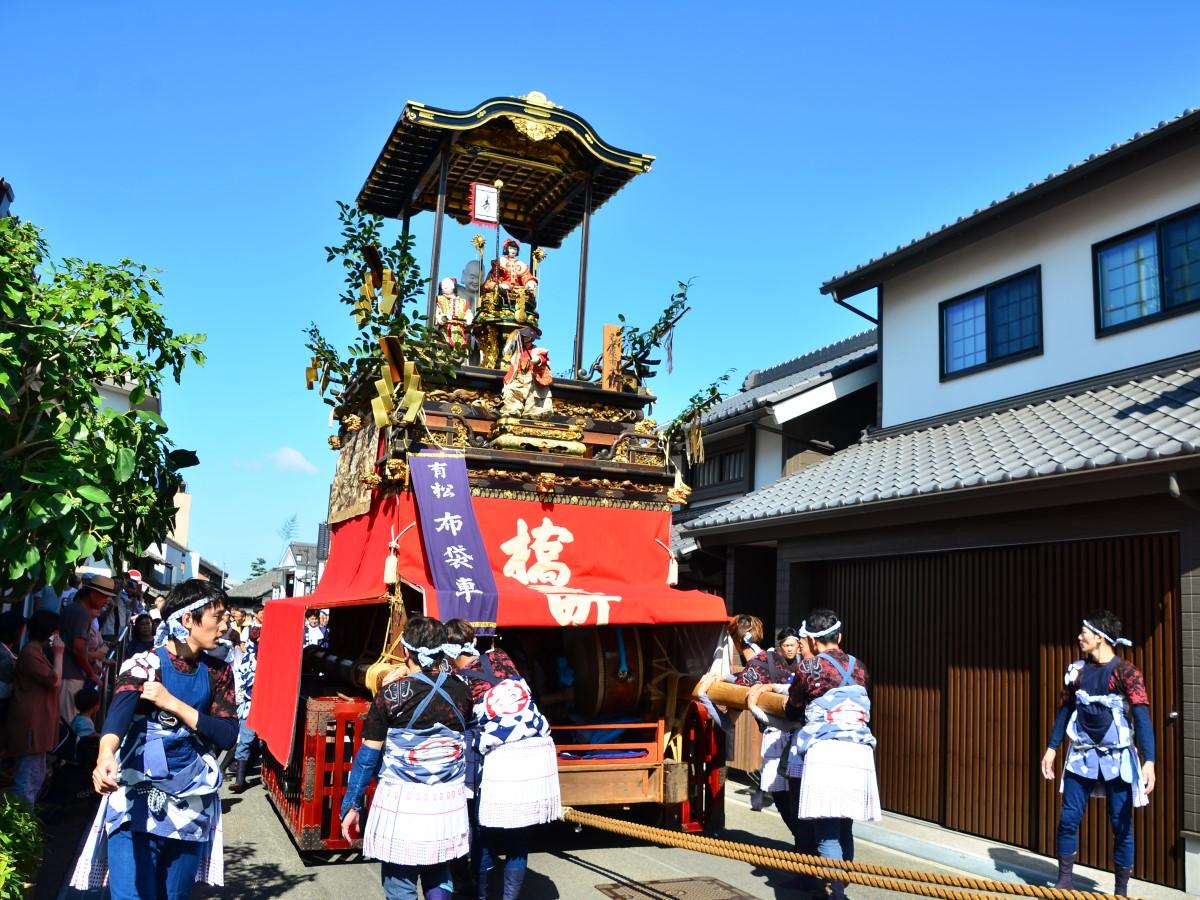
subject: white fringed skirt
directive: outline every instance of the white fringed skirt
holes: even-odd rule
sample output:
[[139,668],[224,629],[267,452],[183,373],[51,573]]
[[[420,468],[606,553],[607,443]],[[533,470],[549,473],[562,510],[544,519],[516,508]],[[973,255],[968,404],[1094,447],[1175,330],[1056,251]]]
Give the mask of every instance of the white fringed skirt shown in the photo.
[[406,782],[380,781],[372,799],[364,830],[363,856],[401,865],[420,866],[431,865],[459,858],[469,852],[469,827],[464,779],[460,778],[450,782],[430,785]]
[[486,827],[514,829],[561,819],[561,800],[555,744],[550,737],[536,737],[498,746],[484,756],[480,792],[479,823]]
[[858,821],[877,821],[882,818],[873,750],[869,745],[837,740],[817,740],[810,745],[804,757],[804,765],[797,814],[804,819],[827,818],[847,818]]

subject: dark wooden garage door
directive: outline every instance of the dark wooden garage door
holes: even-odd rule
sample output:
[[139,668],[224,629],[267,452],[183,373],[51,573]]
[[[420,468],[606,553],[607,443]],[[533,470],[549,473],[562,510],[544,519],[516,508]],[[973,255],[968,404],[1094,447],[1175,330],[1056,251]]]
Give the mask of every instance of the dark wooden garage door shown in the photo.
[[[864,660],[873,678],[873,725],[879,740],[877,759],[884,808],[1054,856],[1059,786],[1041,779],[1038,765],[1050,731],[1066,666],[1079,655],[1074,641],[1083,612],[1101,606],[1117,612],[1135,646],[1131,657],[1146,676],[1159,749],[1158,785],[1149,808],[1136,812],[1137,877],[1177,887],[1182,884],[1181,811],[1182,785],[1181,728],[1168,717],[1181,707],[1179,640],[1179,568],[1177,535],[1153,535],[1128,538],[973,550],[900,557],[825,562],[814,566],[811,596],[839,611],[846,623],[846,648]],[[1103,801],[1093,802],[1081,833],[1081,863],[1111,869],[1111,851]]]

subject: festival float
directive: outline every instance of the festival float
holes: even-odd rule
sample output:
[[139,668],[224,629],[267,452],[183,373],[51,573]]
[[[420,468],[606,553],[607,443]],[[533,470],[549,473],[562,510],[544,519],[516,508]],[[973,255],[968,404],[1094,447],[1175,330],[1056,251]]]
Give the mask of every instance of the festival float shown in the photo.
[[[722,823],[724,774],[719,731],[691,695],[696,673],[706,670],[728,615],[722,597],[672,588],[671,509],[688,498],[656,423],[646,415],[654,353],[686,308],[678,293],[655,328],[645,332],[606,326],[592,367],[584,369],[589,233],[593,214],[636,176],[649,172],[654,157],[613,148],[584,120],[535,94],[493,99],[460,113],[411,102],[405,106],[352,208],[343,207],[343,222],[398,218],[402,236],[395,252],[382,252],[371,228],[339,250],[358,254],[347,265],[352,288],[344,299],[364,336],[346,361],[313,328],[307,382],[332,408],[330,445],[338,456],[328,515],[331,537],[328,561],[314,595],[268,601],[250,724],[266,744],[263,779],[268,795],[302,851],[345,850],[337,816],[364,714],[383,675],[396,665],[402,625],[413,614],[465,619],[514,657],[553,727],[564,805],[644,818],[691,832]],[[540,330],[569,323],[570,304],[557,288],[542,290],[539,268],[576,228],[581,232],[573,359],[565,376],[552,374]],[[443,274],[442,248],[446,217],[481,229],[465,250],[462,282]],[[409,219],[424,211],[435,215],[428,278],[412,275]],[[329,647],[301,649],[305,610],[329,608]],[[425,307],[424,318],[404,315],[404,303]]]

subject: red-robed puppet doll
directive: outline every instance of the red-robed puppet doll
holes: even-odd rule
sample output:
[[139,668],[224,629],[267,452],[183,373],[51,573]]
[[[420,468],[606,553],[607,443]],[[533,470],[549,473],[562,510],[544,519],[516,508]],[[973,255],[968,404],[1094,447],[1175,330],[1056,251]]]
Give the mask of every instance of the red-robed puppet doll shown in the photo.
[[510,288],[515,287],[524,288],[531,296],[537,294],[538,281],[527,264],[518,258],[520,244],[514,239],[508,238],[503,245],[504,256],[493,261],[488,277],[483,286],[484,291],[500,290],[502,294],[507,295]]

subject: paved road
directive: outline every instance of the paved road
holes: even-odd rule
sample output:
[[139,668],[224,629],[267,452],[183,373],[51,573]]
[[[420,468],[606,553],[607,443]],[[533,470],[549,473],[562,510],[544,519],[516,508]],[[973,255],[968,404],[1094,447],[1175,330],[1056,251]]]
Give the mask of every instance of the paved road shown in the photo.
[[[522,897],[531,900],[555,898],[600,898],[614,895],[597,890],[599,886],[626,886],[620,897],[665,899],[669,896],[646,882],[683,878],[712,878],[754,898],[797,898],[805,895],[782,886],[793,876],[761,870],[746,864],[684,850],[649,846],[596,830],[576,831],[568,825],[553,825],[539,830],[534,838],[529,871]],[[311,900],[364,900],[381,896],[378,865],[352,856],[333,863],[302,859],[259,786],[240,796],[226,798],[226,888],[222,891],[197,891],[197,897],[227,896],[257,900],[288,898]],[[729,838],[787,847],[787,830],[773,811],[753,812],[746,801],[744,788],[731,782],[727,800],[727,830]],[[894,866],[915,866],[919,862],[907,855],[860,841],[857,856],[862,861]],[[891,892],[855,886],[849,893],[856,900],[896,896]],[[723,895],[715,891],[704,896],[717,900]]]

